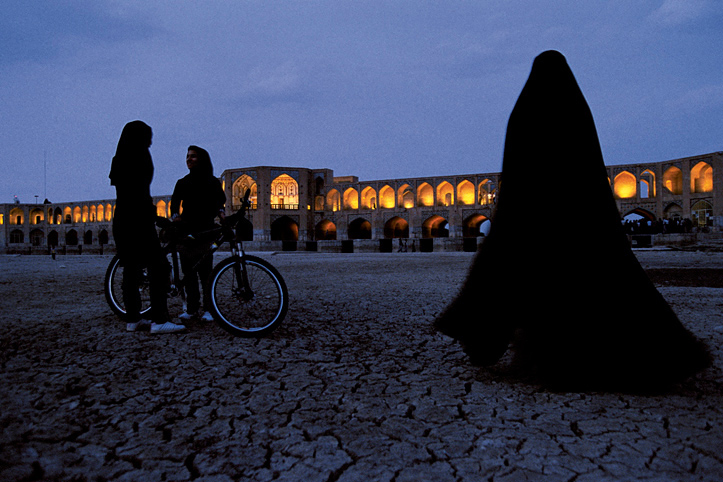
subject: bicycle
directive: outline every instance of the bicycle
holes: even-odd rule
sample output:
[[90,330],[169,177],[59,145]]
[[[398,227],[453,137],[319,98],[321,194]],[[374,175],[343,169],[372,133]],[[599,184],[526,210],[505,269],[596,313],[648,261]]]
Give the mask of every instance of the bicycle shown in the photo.
[[[227,217],[213,229],[191,235],[178,233],[170,220],[161,217],[157,218],[157,225],[162,228],[161,238],[169,238],[163,249],[170,261],[171,273],[168,286],[168,299],[180,297],[185,307],[184,279],[180,276],[178,248],[186,242],[212,240],[211,246],[203,254],[202,259],[212,255],[226,242],[230,243],[232,254],[215,265],[206,286],[210,291],[210,311],[217,324],[232,335],[246,337],[260,337],[268,334],[279,326],[287,313],[289,300],[287,287],[283,278],[276,268],[264,259],[246,254],[243,248],[242,231],[246,210],[250,207],[248,190],[242,200],[241,210]],[[126,313],[123,302],[121,285],[123,276],[123,264],[116,254],[107,268],[104,285],[106,299],[112,310],[121,317]],[[141,316],[150,310],[150,293],[147,273],[144,269],[139,288],[142,303]],[[195,271],[201,261],[194,266]]]

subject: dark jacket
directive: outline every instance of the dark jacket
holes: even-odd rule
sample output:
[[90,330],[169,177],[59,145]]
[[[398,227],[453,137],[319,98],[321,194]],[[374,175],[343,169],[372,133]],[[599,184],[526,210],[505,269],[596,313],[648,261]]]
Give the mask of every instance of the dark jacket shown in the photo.
[[171,215],[179,214],[182,202],[182,209],[181,218],[188,230],[193,232],[212,228],[216,217],[224,207],[226,201],[226,197],[219,180],[211,175],[206,175],[192,170],[189,174],[178,181],[175,186],[171,201]]

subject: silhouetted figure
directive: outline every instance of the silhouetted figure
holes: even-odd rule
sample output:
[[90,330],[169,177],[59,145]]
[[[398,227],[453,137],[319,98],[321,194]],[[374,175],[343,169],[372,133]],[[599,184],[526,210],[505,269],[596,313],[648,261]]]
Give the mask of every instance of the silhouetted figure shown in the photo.
[[114,156],[109,177],[116,190],[116,206],[113,219],[113,233],[118,254],[124,267],[122,285],[128,331],[135,331],[143,326],[140,313],[141,303],[138,287],[140,283],[143,268],[147,266],[150,285],[151,317],[151,333],[166,333],[180,331],[186,327],[168,321],[166,286],[169,278],[169,266],[160,244],[155,227],[156,209],[150,194],[150,185],[153,177],[154,167],[149,150],[152,140],[152,129],[141,121],[134,121],[125,125]]
[[[646,275],[629,246],[611,190],[591,112],[562,54],[549,50],[536,57],[529,77],[513,110],[508,123],[499,195],[490,231],[481,246],[460,293],[434,323],[439,331],[459,340],[474,365],[492,365],[500,359],[514,339],[515,362],[529,373],[537,375],[545,385],[553,389],[658,390],[688,377],[710,364],[708,352],[685,328]],[[573,235],[558,226],[539,202],[540,186],[552,181],[558,191],[577,190],[588,222],[578,224]]]
[[[224,208],[226,197],[220,182],[213,174],[213,167],[208,151],[192,144],[188,149],[186,159],[189,174],[176,182],[171,201],[171,212],[173,220],[181,223],[184,232],[194,234],[213,229],[215,217],[225,218]],[[180,251],[180,258],[184,276],[187,299],[186,312],[181,315],[180,319],[187,320],[193,317],[199,317],[206,321],[211,321],[209,292],[207,284],[213,265],[213,257],[203,255],[209,250],[212,240],[196,239],[186,241]],[[199,288],[199,276],[203,290],[203,310],[201,310],[201,302]],[[192,269],[198,264],[197,270]],[[182,202],[183,212],[180,212]]]

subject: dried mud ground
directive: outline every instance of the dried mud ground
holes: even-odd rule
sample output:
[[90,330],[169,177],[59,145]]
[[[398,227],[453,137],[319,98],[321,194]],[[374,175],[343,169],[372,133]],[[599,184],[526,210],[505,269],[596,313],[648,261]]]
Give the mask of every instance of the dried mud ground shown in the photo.
[[712,347],[715,366],[664,395],[642,396],[613,393],[553,393],[513,375],[503,366],[488,370],[472,367],[456,343],[430,329],[434,318],[456,294],[473,256],[467,253],[414,253],[372,254],[262,253],[286,278],[292,303],[283,326],[266,339],[233,338],[213,323],[191,322],[186,334],[158,335],[127,332],[105,303],[102,284],[109,256],[61,256],[57,258],[0,255],[0,480],[135,481],[441,481],[723,481],[723,313],[723,252],[641,251],[635,252],[683,323]]

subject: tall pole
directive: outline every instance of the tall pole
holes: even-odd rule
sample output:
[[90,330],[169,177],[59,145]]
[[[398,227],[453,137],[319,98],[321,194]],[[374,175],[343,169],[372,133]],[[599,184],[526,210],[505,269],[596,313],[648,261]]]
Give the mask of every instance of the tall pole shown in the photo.
[[47,152],[48,151],[44,150],[44,200],[47,199]]

